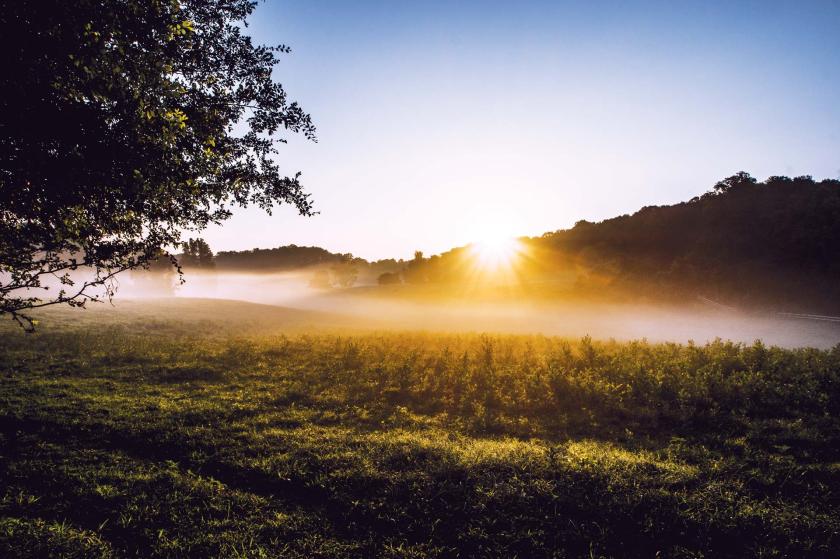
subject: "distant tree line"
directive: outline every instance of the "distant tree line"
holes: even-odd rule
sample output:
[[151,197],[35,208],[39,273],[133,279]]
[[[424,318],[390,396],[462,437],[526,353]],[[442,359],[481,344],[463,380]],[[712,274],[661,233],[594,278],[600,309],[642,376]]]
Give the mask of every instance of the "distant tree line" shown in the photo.
[[720,181],[706,194],[676,205],[644,208],[632,215],[621,216],[598,223],[580,222],[572,229],[544,235],[538,243],[578,265],[593,278],[601,278],[611,286],[646,293],[670,294],[682,297],[693,294],[715,298],[731,304],[768,304],[776,308],[803,307],[840,310],[840,180],[814,181],[809,175],[793,178],[774,176],[760,182],[746,173],[739,173]]
[[[538,287],[531,292],[556,293],[551,287],[563,273],[578,278],[569,289],[575,294],[616,295],[629,298],[691,300],[703,297],[731,305],[767,305],[777,310],[800,309],[840,312],[840,180],[815,181],[809,176],[792,178],[775,176],[761,182],[743,172],[719,181],[707,193],[676,205],[645,207],[635,213],[597,222],[579,221],[571,228],[520,240],[527,257],[516,264],[515,281]],[[463,284],[477,280],[469,246],[427,257],[420,250],[408,261],[390,259],[371,262],[348,254],[332,253],[322,248],[294,246],[214,254],[202,239],[189,239],[178,259],[185,268],[252,271],[279,271],[312,268],[311,286],[319,289],[354,286],[359,279],[382,286]]]
[[[268,273],[309,269],[313,272],[309,282],[311,287],[323,289],[337,287],[351,287],[361,278],[371,281],[377,277],[391,274],[395,279],[394,283],[402,283],[401,271],[405,265],[404,260],[386,259],[371,262],[348,253],[334,253],[320,247],[290,245],[268,249],[256,249],[241,251],[224,251],[214,254],[208,243],[203,238],[189,240],[181,244],[181,252],[175,256],[179,264],[185,270],[259,272]],[[151,270],[163,273],[162,266],[155,266]]]
[[218,253],[216,257],[217,267],[221,270],[266,271],[278,271],[296,269],[310,266],[339,263],[346,259],[355,259],[351,254],[345,254],[333,253],[319,247],[298,246],[293,244],[288,246],[266,249],[256,249],[241,251],[223,251]]
[[[529,257],[517,265],[516,281],[547,284],[565,270],[577,273],[576,293],[609,294],[651,299],[673,298],[683,300],[705,297],[733,305],[766,305],[778,310],[799,308],[840,311],[840,180],[815,181],[810,175],[792,178],[777,175],[760,182],[743,171],[716,183],[710,191],[689,201],[673,205],[646,207],[631,215],[625,215],[595,223],[580,220],[573,228],[547,233],[540,237],[520,239]],[[466,246],[428,258],[418,251],[400,272],[400,279],[410,284],[461,283],[476,280],[465,269]],[[394,282],[390,275],[379,283]]]

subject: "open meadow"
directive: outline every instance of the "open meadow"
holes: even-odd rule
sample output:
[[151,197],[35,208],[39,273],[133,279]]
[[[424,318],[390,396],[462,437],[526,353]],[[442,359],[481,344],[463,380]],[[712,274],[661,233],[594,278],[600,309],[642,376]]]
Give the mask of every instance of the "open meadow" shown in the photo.
[[828,557],[840,554],[840,349],[789,349],[716,341],[704,345],[605,341],[540,336],[362,330],[331,315],[228,302],[181,302],[162,318],[154,305],[118,312],[60,310],[42,313],[38,331],[28,335],[4,322],[0,351],[0,548],[10,557]]

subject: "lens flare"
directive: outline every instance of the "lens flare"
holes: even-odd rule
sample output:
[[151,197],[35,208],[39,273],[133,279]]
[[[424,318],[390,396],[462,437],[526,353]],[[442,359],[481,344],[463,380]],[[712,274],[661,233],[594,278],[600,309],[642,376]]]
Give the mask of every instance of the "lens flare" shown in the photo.
[[476,259],[476,264],[481,268],[487,270],[498,270],[510,268],[520,256],[521,250],[521,244],[517,239],[503,236],[488,236],[470,246],[471,250]]

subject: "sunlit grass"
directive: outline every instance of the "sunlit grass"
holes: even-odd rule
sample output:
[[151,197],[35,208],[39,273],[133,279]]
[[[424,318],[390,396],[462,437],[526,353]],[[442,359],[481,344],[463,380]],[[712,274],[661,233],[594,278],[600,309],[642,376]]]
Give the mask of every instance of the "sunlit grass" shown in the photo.
[[41,332],[29,337],[9,330],[0,349],[0,451],[4,467],[0,483],[0,550],[11,556],[74,556],[64,550],[81,549],[76,556],[225,557],[359,557],[519,556],[674,557],[831,556],[838,527],[838,351],[792,350],[716,342],[704,346],[571,340],[540,336],[494,336],[416,333],[241,335],[166,323],[150,331],[132,327]]

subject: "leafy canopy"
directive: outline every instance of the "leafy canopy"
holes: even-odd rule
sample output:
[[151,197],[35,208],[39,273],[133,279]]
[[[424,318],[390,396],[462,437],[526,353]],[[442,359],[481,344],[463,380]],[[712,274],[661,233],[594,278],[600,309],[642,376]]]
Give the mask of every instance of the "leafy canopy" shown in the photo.
[[276,203],[290,203],[303,215],[313,214],[311,201],[296,176],[285,177],[274,159],[281,132],[290,131],[315,141],[315,130],[309,115],[288,98],[282,86],[271,78],[278,54],[290,52],[286,46],[256,46],[245,32],[245,21],[256,5],[247,0],[18,0],[3,3],[0,12],[0,44],[7,67],[0,78],[0,314],[7,313],[29,328],[33,323],[20,311],[59,302],[77,305],[114,293],[113,276],[122,270],[145,266],[179,243],[182,230],[197,230],[230,217],[232,207],[255,204],[269,212]]

